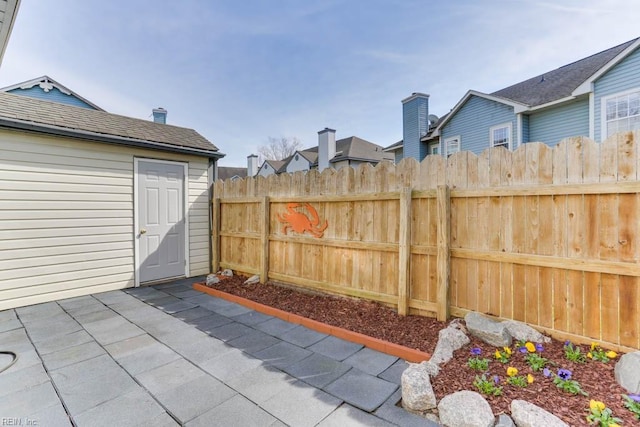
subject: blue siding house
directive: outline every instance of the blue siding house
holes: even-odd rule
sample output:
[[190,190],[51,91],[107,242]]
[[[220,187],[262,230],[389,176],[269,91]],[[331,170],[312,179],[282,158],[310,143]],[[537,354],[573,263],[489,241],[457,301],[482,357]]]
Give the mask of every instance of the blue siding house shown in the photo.
[[0,92],[4,92],[49,101],[100,111],[104,110],[51,78],[45,75],[31,80],[16,84],[0,89]]
[[[412,103],[403,101],[403,140],[384,149],[395,154],[397,160],[404,157],[413,157],[421,161],[427,154],[439,154],[448,155],[457,151],[468,150],[478,154],[490,147],[502,146],[512,150],[527,142],[542,142],[552,146],[564,138],[574,136],[586,136],[600,142],[614,133],[640,129],[640,37],[627,42],[489,94],[470,89],[447,115],[434,122],[428,112],[428,95],[416,94],[407,99],[426,97],[426,112],[416,111]],[[427,117],[422,125],[416,125],[416,118]],[[429,129],[421,135],[425,126]],[[414,138],[416,133],[420,134],[419,139]]]

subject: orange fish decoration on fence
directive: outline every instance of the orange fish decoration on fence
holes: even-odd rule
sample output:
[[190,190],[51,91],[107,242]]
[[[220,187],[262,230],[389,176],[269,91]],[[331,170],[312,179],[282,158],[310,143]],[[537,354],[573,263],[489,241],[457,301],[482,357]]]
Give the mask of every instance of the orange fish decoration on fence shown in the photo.
[[[324,224],[320,225],[320,220],[316,209],[308,203],[287,203],[287,212],[282,214],[277,214],[277,220],[283,224],[282,232],[286,234],[288,230],[292,230],[297,233],[302,234],[306,232],[317,238],[321,238],[328,225],[328,223],[325,219]],[[295,209],[302,208],[307,211],[308,215],[302,211]]]

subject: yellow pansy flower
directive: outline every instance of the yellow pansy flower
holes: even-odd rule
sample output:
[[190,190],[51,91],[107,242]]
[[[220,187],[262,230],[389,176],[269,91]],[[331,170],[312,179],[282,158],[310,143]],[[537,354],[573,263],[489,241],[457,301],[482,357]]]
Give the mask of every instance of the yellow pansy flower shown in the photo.
[[497,350],[495,352],[495,357],[496,359],[500,359],[502,357],[500,352],[501,351]]
[[518,371],[518,369],[514,367],[508,367],[506,372],[509,377],[513,377],[513,376],[517,375]]
[[527,382],[530,384],[534,382],[534,378],[532,374],[528,374],[527,377]]
[[590,400],[589,406],[592,411],[595,410],[597,410],[601,412],[606,408],[606,406],[603,402],[594,400],[592,400],[594,399]]
[[607,357],[611,359],[613,359],[617,357],[617,353],[613,351],[608,351],[606,354]]
[[588,358],[592,358],[593,357],[591,352],[588,352],[587,355]]
[[506,354],[511,355],[512,353],[512,351],[510,347],[503,347],[503,348],[506,353]]
[[610,423],[609,422],[608,427],[622,427],[619,424],[615,423]]
[[591,344],[591,348],[589,348],[593,351],[598,345],[596,342],[592,342]]
[[525,348],[526,348],[528,352],[533,353],[537,350],[536,349],[534,344],[530,342],[526,342],[525,344]]

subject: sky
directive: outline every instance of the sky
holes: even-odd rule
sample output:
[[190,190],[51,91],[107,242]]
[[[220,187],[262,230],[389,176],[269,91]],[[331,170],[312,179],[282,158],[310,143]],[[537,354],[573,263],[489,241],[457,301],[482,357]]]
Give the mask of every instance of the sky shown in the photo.
[[151,120],[151,110],[159,106],[168,110],[167,123],[195,129],[227,155],[218,165],[246,167],[246,157],[273,138],[297,137],[305,148],[317,145],[317,132],[327,127],[335,129],[337,139],[356,136],[386,147],[402,139],[402,100],[415,92],[429,93],[429,113],[439,116],[449,112],[469,89],[490,93],[640,36],[640,2],[633,0],[446,0],[153,0],[23,0],[0,70],[0,88],[46,75],[111,113]]

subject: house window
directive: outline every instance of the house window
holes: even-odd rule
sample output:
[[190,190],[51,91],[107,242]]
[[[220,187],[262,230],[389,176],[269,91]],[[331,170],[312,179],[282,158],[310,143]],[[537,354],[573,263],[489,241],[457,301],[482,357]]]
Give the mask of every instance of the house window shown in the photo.
[[510,122],[505,124],[498,125],[490,128],[490,147],[504,147],[510,150],[511,148],[511,144],[512,126]]
[[460,151],[460,139],[461,141],[460,135],[456,136],[445,139],[445,143],[446,153],[447,157],[455,153]]
[[435,155],[439,154],[439,144],[435,144],[430,146],[429,147],[429,154],[431,155]]
[[603,111],[605,128],[603,133],[608,137],[618,132],[623,132],[636,130],[640,130],[640,89],[635,90],[620,94],[611,96],[603,99]]

